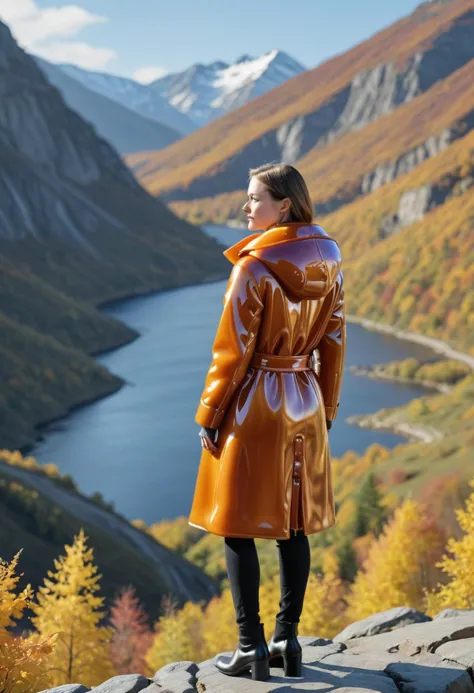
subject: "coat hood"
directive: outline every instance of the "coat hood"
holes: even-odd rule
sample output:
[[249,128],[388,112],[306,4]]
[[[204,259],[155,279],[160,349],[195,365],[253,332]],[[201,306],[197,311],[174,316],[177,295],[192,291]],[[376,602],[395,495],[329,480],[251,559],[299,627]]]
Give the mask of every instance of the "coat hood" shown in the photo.
[[286,222],[264,231],[247,236],[228,248],[223,253],[230,262],[236,264],[244,257],[248,255],[261,261],[286,289],[299,298],[312,299],[322,298],[327,295],[335,283],[341,267],[341,254],[337,241],[331,237],[318,225],[305,222]]

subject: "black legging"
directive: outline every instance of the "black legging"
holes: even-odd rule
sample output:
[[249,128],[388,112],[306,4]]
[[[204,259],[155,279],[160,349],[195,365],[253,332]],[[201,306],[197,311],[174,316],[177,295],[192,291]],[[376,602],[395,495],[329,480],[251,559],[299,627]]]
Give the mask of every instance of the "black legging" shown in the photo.
[[[241,629],[260,623],[259,610],[259,598],[260,566],[254,538],[225,537],[225,557],[233,601],[236,613],[236,622]],[[281,594],[280,609],[276,617],[281,622],[299,622],[303,607],[303,603],[310,570],[310,550],[308,538],[300,529],[296,535],[292,530],[289,539],[276,539],[279,555]]]

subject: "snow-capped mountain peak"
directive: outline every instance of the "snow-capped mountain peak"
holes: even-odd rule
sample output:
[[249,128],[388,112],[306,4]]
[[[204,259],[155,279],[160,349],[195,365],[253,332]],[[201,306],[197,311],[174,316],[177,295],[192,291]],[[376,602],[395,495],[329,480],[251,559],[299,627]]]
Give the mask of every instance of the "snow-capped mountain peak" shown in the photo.
[[94,72],[67,63],[54,66],[87,88],[140,114],[185,135],[278,86],[307,69],[286,53],[277,49],[273,49],[260,56],[242,55],[233,63],[217,60],[207,64],[197,62],[181,72],[166,74],[149,84],[142,84],[132,79],[103,72]]
[[170,73],[154,81],[150,86],[157,90],[176,108],[190,117],[199,125],[204,125],[229,111],[239,107],[251,100],[303,72],[306,68],[286,53],[275,48],[260,56],[255,57],[244,53],[232,64],[217,61],[207,65],[197,64],[180,73]]

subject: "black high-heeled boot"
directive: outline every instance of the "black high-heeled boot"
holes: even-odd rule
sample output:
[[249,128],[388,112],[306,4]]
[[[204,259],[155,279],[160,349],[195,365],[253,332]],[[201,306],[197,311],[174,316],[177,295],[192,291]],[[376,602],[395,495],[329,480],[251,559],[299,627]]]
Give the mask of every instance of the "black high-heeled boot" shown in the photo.
[[266,680],[269,676],[269,652],[266,640],[264,634],[264,624],[260,623],[252,627],[247,626],[239,630],[239,642],[237,648],[230,659],[225,656],[219,656],[214,664],[222,673],[233,676],[237,676],[250,670],[252,675],[252,680]]
[[288,622],[281,622],[276,618],[275,631],[268,645],[269,653],[270,666],[283,667],[285,676],[300,677],[302,668],[302,648],[297,638],[298,623]]

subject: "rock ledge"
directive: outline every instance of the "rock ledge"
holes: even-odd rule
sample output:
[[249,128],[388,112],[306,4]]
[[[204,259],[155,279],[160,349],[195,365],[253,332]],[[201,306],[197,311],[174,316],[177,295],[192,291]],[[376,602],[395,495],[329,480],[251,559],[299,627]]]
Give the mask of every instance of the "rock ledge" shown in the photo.
[[[374,614],[350,625],[331,639],[306,636],[298,637],[304,652],[302,677],[285,677],[282,669],[271,667],[268,681],[252,681],[250,673],[236,677],[226,676],[215,668],[215,657],[199,663],[184,661],[169,663],[156,672],[152,679],[139,674],[131,674],[113,677],[93,689],[95,693],[137,693],[147,688],[147,693],[235,693],[247,691],[286,693],[291,690],[308,691],[338,691],[342,693],[474,693],[474,610],[445,609],[432,619],[424,614],[408,607],[398,607]],[[73,683],[46,690],[40,693],[85,693],[90,689],[78,683]]]

